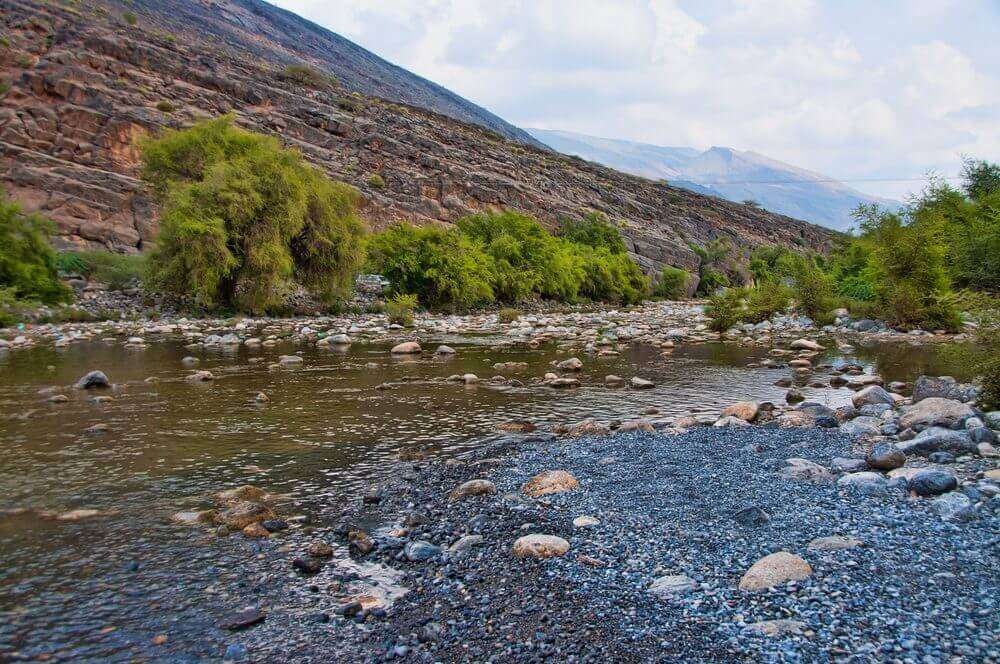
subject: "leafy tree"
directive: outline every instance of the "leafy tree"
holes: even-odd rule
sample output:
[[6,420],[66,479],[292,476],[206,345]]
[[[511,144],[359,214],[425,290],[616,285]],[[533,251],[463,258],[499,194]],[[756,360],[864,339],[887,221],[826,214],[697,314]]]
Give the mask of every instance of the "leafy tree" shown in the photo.
[[71,291],[58,280],[57,255],[49,242],[52,230],[51,222],[36,214],[25,214],[19,204],[9,200],[4,192],[0,189],[0,289],[4,290],[6,299],[35,300],[50,304],[68,301],[71,297]]
[[357,191],[345,184],[333,182],[305,163],[298,153],[282,148],[277,139],[236,128],[228,115],[142,142],[143,174],[163,204],[159,238],[150,258],[150,280],[156,286],[178,295],[192,295],[208,306],[221,303],[256,312],[277,306],[293,283],[300,284],[328,302],[346,291],[363,258],[364,225],[355,214]]
[[688,246],[695,253],[699,260],[698,274],[699,280],[697,291],[698,295],[708,295],[714,292],[719,288],[728,286],[730,282],[728,277],[721,269],[723,262],[730,257],[732,250],[732,244],[725,238],[717,238],[707,243],[704,247],[689,242]]
[[723,332],[735,326],[742,320],[746,313],[745,294],[744,289],[737,287],[732,287],[711,295],[708,299],[708,303],[705,308],[705,312],[709,319],[709,328],[717,332]]
[[976,201],[981,201],[988,196],[1000,192],[1000,164],[992,163],[982,160],[978,160],[967,157],[963,159],[962,179],[964,183],[963,188],[968,197]]

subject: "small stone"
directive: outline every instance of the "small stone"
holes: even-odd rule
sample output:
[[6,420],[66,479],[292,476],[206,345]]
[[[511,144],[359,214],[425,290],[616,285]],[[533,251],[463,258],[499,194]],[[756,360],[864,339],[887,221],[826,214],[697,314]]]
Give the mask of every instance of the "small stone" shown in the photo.
[[456,355],[455,349],[449,346],[445,345],[439,345],[435,351],[435,355],[444,356]]
[[965,521],[975,518],[975,510],[972,502],[970,498],[962,493],[953,491],[937,497],[931,503],[931,507],[932,511],[946,521]]
[[785,398],[787,403],[791,404],[798,403],[804,400],[805,398],[804,394],[800,390],[792,388],[787,391]]
[[753,623],[748,625],[748,629],[759,632],[769,637],[798,636],[804,635],[806,631],[806,626],[804,622],[787,619],[776,619]]
[[786,465],[781,471],[781,475],[790,479],[811,481],[816,482],[825,482],[832,481],[833,476],[826,468],[808,460],[799,458],[790,458],[786,460]]
[[270,534],[268,530],[259,522],[255,522],[249,524],[242,529],[242,532],[245,537],[252,538],[267,538]]
[[572,523],[574,527],[579,528],[584,528],[599,525],[599,520],[591,516],[584,515],[574,518]]
[[470,496],[493,495],[498,492],[494,483],[488,480],[482,479],[475,479],[467,481],[460,485],[451,492],[449,496],[449,500],[460,500]]
[[305,575],[313,575],[318,573],[322,568],[322,563],[314,557],[297,557],[292,562],[293,568]]
[[424,562],[440,554],[441,548],[425,541],[419,540],[408,542],[404,547],[403,553],[410,562]]
[[689,593],[697,587],[697,583],[689,577],[684,575],[670,575],[658,577],[653,582],[647,591],[661,598],[668,598]]
[[266,619],[266,613],[257,608],[249,608],[234,613],[221,620],[218,624],[218,628],[232,631],[241,630],[259,623]]
[[636,376],[631,378],[630,384],[633,389],[651,389],[655,387],[655,385],[652,381]]
[[839,487],[855,490],[866,495],[882,495],[887,493],[887,485],[885,477],[879,473],[868,471],[847,474],[841,477],[836,481]]
[[741,526],[749,528],[762,526],[770,521],[770,517],[767,512],[758,506],[749,506],[736,512],[733,516],[734,520]]
[[835,535],[813,539],[808,545],[808,549],[822,551],[834,551],[850,549],[862,546],[863,543],[858,539],[848,536]]

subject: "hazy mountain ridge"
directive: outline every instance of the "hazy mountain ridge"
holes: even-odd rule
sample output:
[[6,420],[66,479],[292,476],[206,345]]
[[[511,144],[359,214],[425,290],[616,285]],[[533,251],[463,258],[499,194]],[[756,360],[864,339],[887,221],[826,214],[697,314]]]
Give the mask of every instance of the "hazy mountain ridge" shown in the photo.
[[664,179],[675,185],[736,202],[754,200],[766,209],[838,230],[846,230],[852,223],[851,211],[861,203],[875,202],[891,208],[898,206],[898,202],[870,196],[823,175],[776,160],[752,151],[739,151],[723,147],[713,147],[703,151],[685,147],[667,147],[552,130],[528,129],[529,133],[556,150],[651,179]]

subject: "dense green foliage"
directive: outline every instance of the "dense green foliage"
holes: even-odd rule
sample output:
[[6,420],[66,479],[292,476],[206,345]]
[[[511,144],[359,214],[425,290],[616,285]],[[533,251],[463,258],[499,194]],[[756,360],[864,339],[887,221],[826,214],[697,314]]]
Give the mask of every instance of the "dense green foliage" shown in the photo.
[[25,214],[17,203],[8,200],[5,193],[0,190],[0,289],[4,289],[6,300],[32,300],[51,304],[70,300],[71,291],[58,280],[57,255],[49,241],[52,229],[50,222],[35,214]]
[[456,230],[430,226],[419,227],[402,222],[372,236],[368,245],[369,269],[388,278],[394,291],[416,295],[424,306],[433,308],[450,307],[470,307],[489,303],[495,299],[491,283],[490,261],[481,246]]
[[69,251],[58,254],[57,265],[60,272],[77,275],[106,284],[113,290],[120,290],[141,281],[145,274],[147,263],[145,256],[138,254],[121,254],[105,251]]
[[630,259],[616,230],[599,218],[591,217],[564,229],[564,236],[553,236],[536,219],[514,212],[475,214],[459,220],[453,229],[398,224],[372,237],[369,246],[369,268],[389,278],[395,292],[416,294],[423,305],[434,308],[449,307],[465,308],[495,302],[514,304],[534,298],[573,302],[582,298],[624,304],[640,302],[648,290],[648,282],[638,266]]
[[679,300],[683,299],[687,296],[688,292],[687,288],[690,277],[689,273],[683,269],[670,266],[664,266],[661,271],[657,282],[653,292],[654,296],[664,298],[668,300]]
[[791,304],[792,294],[789,288],[782,283],[776,282],[770,282],[747,289],[746,298],[746,308],[743,319],[747,322],[756,324],[770,319],[773,315],[783,313]]
[[226,304],[240,309],[258,312],[277,306],[294,282],[329,302],[347,290],[363,256],[363,224],[355,214],[356,190],[346,185],[330,181],[303,161],[298,153],[283,148],[276,139],[235,128],[229,115],[181,130],[167,131],[162,137],[142,142],[143,176],[153,187],[163,204],[158,242],[150,257],[150,283],[173,294],[193,296],[204,305]]

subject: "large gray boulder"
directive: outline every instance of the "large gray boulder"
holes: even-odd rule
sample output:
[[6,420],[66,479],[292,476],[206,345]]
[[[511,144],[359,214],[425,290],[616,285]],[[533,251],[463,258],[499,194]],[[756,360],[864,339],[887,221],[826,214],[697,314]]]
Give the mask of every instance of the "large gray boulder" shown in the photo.
[[939,398],[956,400],[962,402],[970,402],[978,396],[979,389],[973,385],[958,383],[953,377],[947,376],[934,377],[930,376],[919,376],[915,383],[912,396],[913,402],[917,403],[928,398]]
[[899,422],[900,429],[913,428],[916,432],[932,427],[960,428],[968,418],[974,417],[975,413],[969,405],[956,400],[934,397],[928,397],[913,405],[905,408]]
[[862,408],[862,406],[883,404],[891,406],[895,403],[893,396],[887,391],[879,385],[872,385],[859,391],[852,396],[852,402],[855,408]]
[[957,455],[973,453],[977,453],[977,447],[967,431],[959,431],[938,427],[933,427],[923,431],[911,440],[896,442],[896,449],[907,455],[913,455],[928,456],[935,452],[944,451]]
[[882,422],[881,418],[866,416],[862,416],[840,425],[840,431],[845,434],[856,440],[868,437],[872,437],[880,435]]

